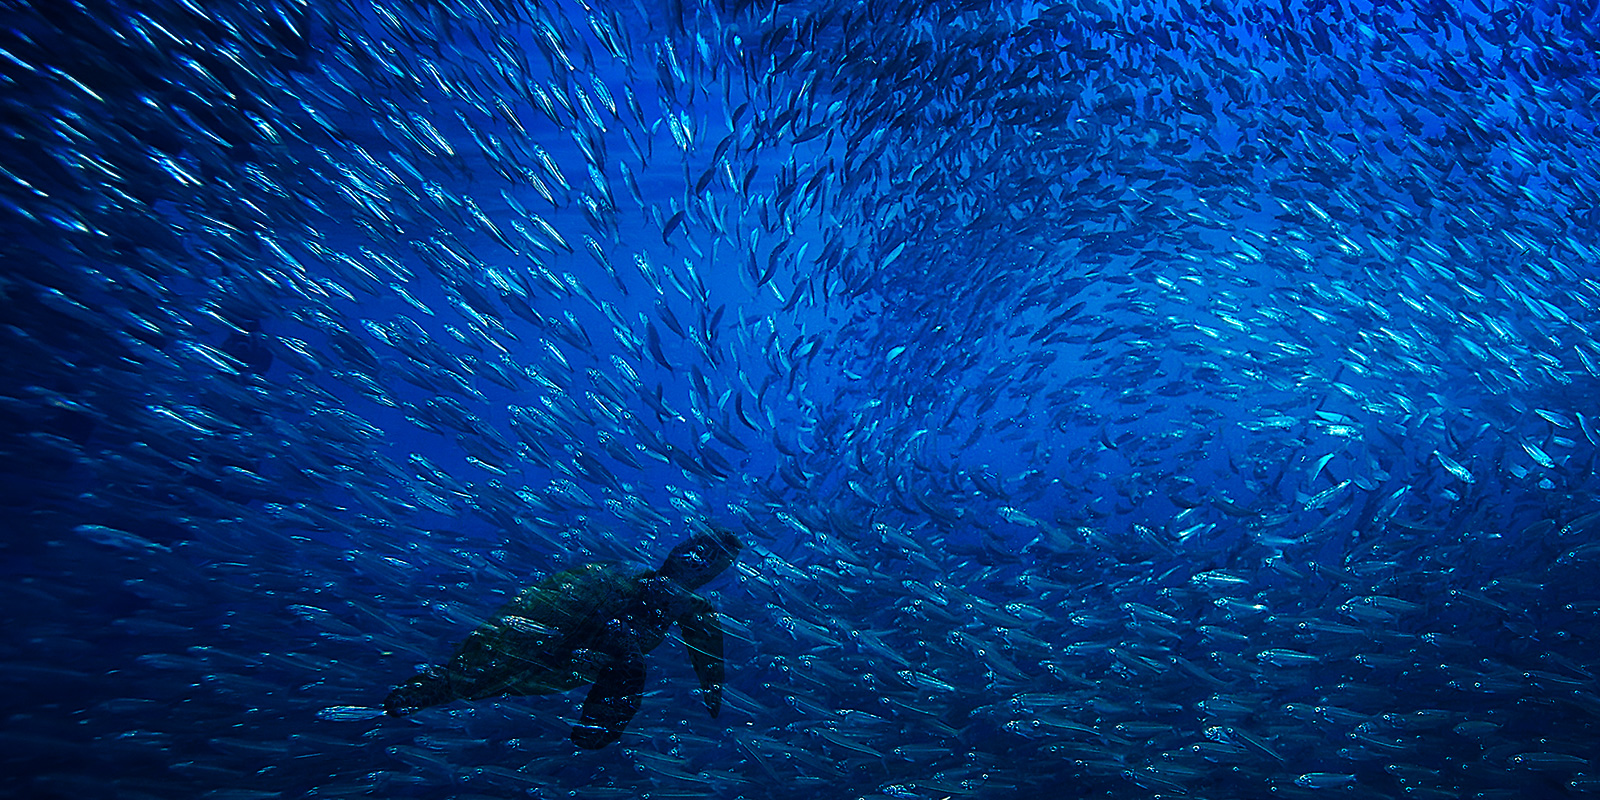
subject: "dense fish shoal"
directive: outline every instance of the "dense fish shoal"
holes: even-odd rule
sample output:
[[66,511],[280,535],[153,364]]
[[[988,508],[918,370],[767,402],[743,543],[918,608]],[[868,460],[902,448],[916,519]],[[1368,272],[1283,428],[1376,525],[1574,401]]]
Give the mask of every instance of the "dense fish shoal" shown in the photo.
[[[2,793],[31,797],[771,797],[805,793],[869,798],[1094,797],[1578,797],[1596,793],[1596,456],[1600,434],[1593,21],[1571,4],[824,2],[121,3],[12,3],[0,39],[0,413],[5,481]],[[719,611],[729,664],[720,715],[708,717],[677,633],[651,659],[642,707],[616,746],[582,753],[567,741],[582,692],[448,704],[398,720],[380,716],[387,692],[450,650],[522,589],[582,562],[650,569],[687,531],[711,521],[737,531],[745,551],[701,592]]]

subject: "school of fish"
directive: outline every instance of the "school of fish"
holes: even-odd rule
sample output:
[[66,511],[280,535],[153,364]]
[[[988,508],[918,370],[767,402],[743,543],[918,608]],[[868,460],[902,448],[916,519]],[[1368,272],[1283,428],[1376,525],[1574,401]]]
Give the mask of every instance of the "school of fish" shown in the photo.
[[[1576,3],[1313,0],[792,0],[173,0],[12,0],[0,31],[0,425],[3,471],[0,795],[36,798],[895,798],[1544,798],[1600,795],[1600,401],[1600,19]],[[399,720],[381,714],[387,691],[450,650],[521,589],[584,561],[651,565],[694,524],[734,528],[745,550],[705,589],[728,637],[721,715],[705,715],[677,634],[651,658],[645,703],[617,745],[591,753],[567,742],[583,693],[440,705]]]

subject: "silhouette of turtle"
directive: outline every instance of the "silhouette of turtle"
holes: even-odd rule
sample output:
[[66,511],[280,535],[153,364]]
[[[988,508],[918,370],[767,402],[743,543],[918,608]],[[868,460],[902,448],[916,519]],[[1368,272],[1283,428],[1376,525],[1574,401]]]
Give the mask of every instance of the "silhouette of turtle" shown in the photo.
[[673,623],[678,624],[701,688],[702,698],[713,718],[719,713],[724,679],[723,634],[714,606],[692,592],[732,565],[742,545],[729,530],[714,527],[674,547],[659,570],[636,573],[612,565],[591,563],[565,570],[522,592],[470,635],[446,667],[430,667],[392,691],[383,703],[388,714],[398,716],[458,699],[472,700],[503,695],[531,695],[561,692],[593,682],[570,738],[577,746],[595,750],[617,740],[640,707],[645,679],[644,654],[661,644]]

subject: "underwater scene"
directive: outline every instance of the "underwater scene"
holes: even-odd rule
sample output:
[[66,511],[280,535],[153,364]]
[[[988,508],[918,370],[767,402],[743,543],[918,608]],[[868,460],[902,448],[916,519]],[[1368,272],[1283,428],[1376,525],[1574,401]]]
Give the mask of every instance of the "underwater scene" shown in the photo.
[[36,799],[490,798],[962,800],[984,798],[1559,798],[1600,796],[1600,12],[1588,3],[1487,0],[6,0],[0,4],[0,684],[0,796]]

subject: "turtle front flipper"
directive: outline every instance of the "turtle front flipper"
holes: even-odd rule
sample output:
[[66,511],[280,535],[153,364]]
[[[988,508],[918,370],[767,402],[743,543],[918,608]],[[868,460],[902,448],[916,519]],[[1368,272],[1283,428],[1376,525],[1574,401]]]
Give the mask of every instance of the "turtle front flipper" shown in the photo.
[[620,738],[625,728],[640,708],[645,681],[645,669],[643,654],[635,637],[627,636],[618,645],[613,658],[596,679],[584,703],[580,722],[572,728],[571,739],[575,745],[587,749],[598,749]]
[[679,619],[679,626],[690,655],[692,666],[699,680],[704,702],[713,719],[719,714],[725,676],[723,631],[715,608],[703,598],[694,597],[697,602],[694,608]]

